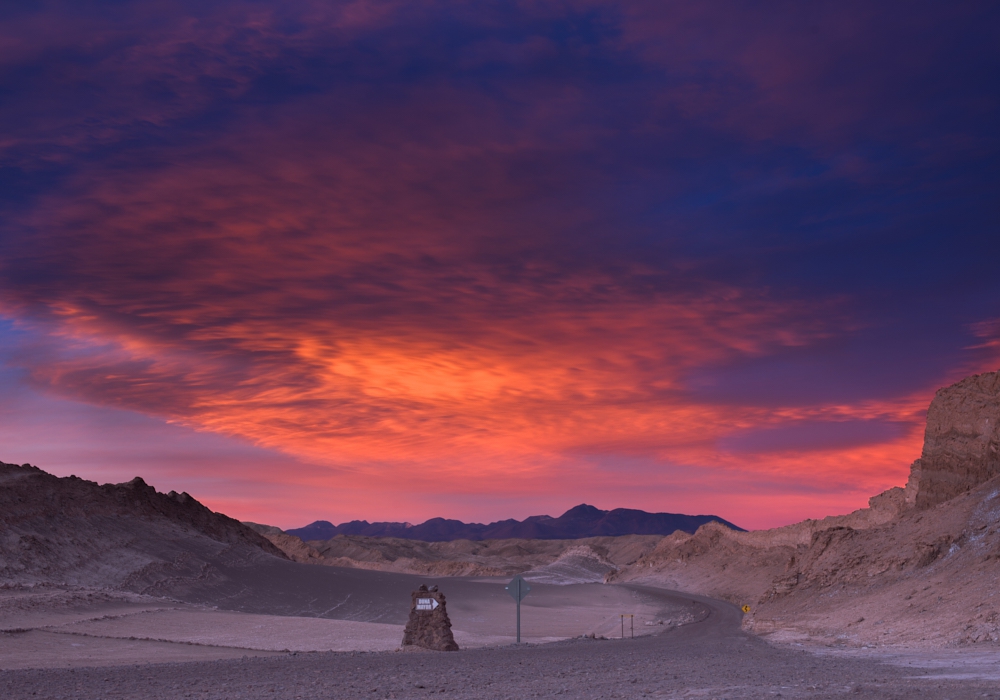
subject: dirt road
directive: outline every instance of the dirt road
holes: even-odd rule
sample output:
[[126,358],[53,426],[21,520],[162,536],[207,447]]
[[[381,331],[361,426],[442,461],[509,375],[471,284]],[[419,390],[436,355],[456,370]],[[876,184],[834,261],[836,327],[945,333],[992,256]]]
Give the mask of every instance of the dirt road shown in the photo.
[[440,697],[477,699],[549,697],[590,698],[845,698],[927,698],[933,700],[1000,697],[1000,681],[944,678],[941,671],[910,669],[866,659],[837,657],[772,646],[739,630],[740,613],[734,606],[710,599],[646,588],[640,592],[662,598],[664,605],[689,607],[697,621],[655,636],[621,640],[578,639],[542,645],[477,649],[455,652],[310,653],[241,659],[112,667],[0,672],[0,696],[8,699],[77,698],[81,700],[117,698],[323,698],[411,698]]

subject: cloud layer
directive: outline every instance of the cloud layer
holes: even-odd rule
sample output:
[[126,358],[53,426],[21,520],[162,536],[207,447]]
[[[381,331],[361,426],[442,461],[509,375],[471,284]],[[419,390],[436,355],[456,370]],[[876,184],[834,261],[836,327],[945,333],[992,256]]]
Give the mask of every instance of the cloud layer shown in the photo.
[[[328,519],[451,516],[485,521],[596,500],[601,506],[712,512],[753,527],[856,507],[877,490],[900,482],[919,449],[923,410],[936,387],[967,372],[995,368],[999,286],[996,276],[997,95],[987,87],[997,67],[995,10],[987,3],[909,5],[904,13],[847,2],[832,9],[703,3],[687,8],[636,3],[137,3],[41,3],[5,16],[0,61],[6,102],[0,154],[0,311],[7,319],[5,362],[32,391],[96,407],[114,408],[251,443],[277,457],[274,470],[254,469],[254,483],[297,484],[313,512],[337,489],[354,495]],[[240,470],[240,446],[219,460],[217,499]]]

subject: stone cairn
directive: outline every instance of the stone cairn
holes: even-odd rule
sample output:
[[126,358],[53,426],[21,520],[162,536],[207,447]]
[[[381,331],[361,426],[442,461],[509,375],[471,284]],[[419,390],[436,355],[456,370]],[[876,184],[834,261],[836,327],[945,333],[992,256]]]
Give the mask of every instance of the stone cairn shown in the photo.
[[402,641],[402,646],[416,646],[439,651],[455,651],[459,649],[452,632],[449,618],[446,611],[445,595],[434,586],[428,589],[426,585],[422,585],[411,594],[411,610]]

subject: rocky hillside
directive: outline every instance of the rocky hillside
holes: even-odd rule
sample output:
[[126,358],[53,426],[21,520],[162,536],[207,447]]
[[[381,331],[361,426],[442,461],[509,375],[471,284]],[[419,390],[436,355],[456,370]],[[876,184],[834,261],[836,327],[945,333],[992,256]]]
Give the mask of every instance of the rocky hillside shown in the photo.
[[[243,523],[267,537],[290,558],[298,562],[403,573],[440,576],[503,576],[534,571],[565,583],[575,577],[599,582],[608,574],[635,561],[655,547],[662,537],[646,535],[588,538],[576,540],[535,540],[517,539],[472,541],[428,542],[386,537],[338,536],[324,542],[318,541],[307,543],[274,527],[249,523]],[[555,572],[545,568],[558,562],[561,567]]]
[[186,493],[161,494],[138,477],[127,483],[102,485],[74,477],[59,478],[32,466],[0,463],[0,588],[39,584],[108,587],[155,594],[165,582],[218,576],[217,565],[235,566],[271,557],[286,558],[282,551],[261,535],[233,519],[210,510]]
[[934,645],[1000,642],[1000,605],[996,583],[1000,574],[1000,476],[954,498],[925,509],[909,508],[894,522],[866,530],[838,527],[817,532],[786,572],[776,577],[757,603],[753,615],[746,620],[747,628],[760,633],[774,633],[786,638],[815,637],[841,643]]
[[867,530],[894,522],[905,509],[903,488],[896,487],[869,500],[869,507],[843,516],[833,516],[819,520],[807,520],[788,526],[761,531],[737,532],[712,524],[702,527],[693,536],[680,533],[664,538],[650,551],[608,578],[609,582],[644,581],[680,590],[697,591],[742,605],[756,602],[769,590],[775,580],[787,576],[809,550],[814,537],[819,533],[836,529]]

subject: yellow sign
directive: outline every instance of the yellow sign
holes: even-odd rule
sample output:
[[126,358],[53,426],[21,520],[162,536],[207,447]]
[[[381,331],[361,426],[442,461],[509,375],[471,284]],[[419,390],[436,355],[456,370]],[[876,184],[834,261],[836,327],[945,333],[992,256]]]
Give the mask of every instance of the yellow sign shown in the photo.
[[743,613],[749,613],[751,609],[749,605],[743,605],[741,609]]

